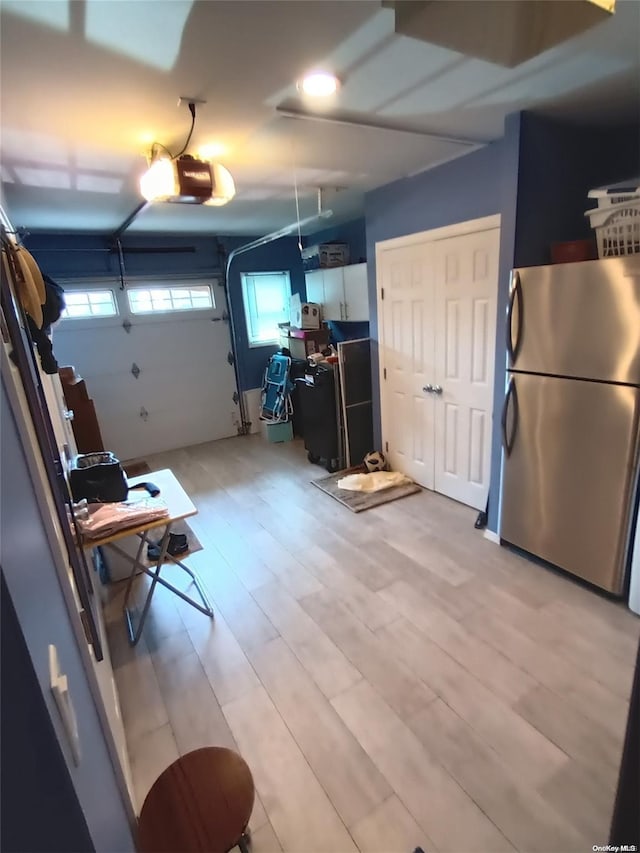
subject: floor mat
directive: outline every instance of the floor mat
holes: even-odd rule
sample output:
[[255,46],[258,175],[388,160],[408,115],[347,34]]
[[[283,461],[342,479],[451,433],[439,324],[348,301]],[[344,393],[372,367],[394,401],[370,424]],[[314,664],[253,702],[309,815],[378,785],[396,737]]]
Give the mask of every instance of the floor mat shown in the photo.
[[406,497],[421,491],[421,487],[414,483],[396,486],[376,492],[365,493],[346,490],[338,488],[337,482],[348,473],[361,472],[361,467],[338,472],[327,477],[310,481],[319,489],[332,497],[353,512],[358,513],[401,498]]

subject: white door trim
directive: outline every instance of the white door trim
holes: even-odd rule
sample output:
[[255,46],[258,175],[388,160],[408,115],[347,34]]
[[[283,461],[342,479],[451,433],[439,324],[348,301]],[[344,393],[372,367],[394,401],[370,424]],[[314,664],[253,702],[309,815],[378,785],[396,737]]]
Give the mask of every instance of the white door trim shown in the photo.
[[[407,246],[419,243],[430,242],[487,230],[499,228],[501,224],[501,213],[449,225],[382,241],[375,243],[376,261],[380,252]],[[377,286],[378,294],[380,288]]]
[[[386,251],[475,233],[490,230],[499,229],[501,238],[501,215],[500,213],[478,218],[382,241],[376,242],[375,247],[376,271],[376,306],[378,326],[378,350],[381,350],[383,326],[382,321],[383,312],[382,301],[382,289],[380,273],[380,262],[382,254]],[[384,384],[384,367],[383,360],[379,355],[378,360],[380,413],[382,450],[385,451],[385,435],[389,433],[385,429],[386,414],[382,399]],[[496,304],[498,298],[499,286],[499,280],[496,286]],[[492,388],[492,411],[495,400]]]

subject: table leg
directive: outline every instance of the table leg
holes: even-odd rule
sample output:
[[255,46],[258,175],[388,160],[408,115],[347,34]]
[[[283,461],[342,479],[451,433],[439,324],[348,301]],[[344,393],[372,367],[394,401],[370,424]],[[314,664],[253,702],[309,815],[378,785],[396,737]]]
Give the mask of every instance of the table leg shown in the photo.
[[[124,609],[125,618],[130,644],[135,645],[139,642],[157,582],[158,582],[161,569],[166,557],[171,527],[171,522],[166,527],[160,545],[160,553],[155,571],[150,571],[140,563],[142,549],[147,541],[147,533],[141,534],[140,543],[125,594]],[[139,567],[153,578],[144,603],[138,626],[134,629],[131,611],[128,606],[128,599],[134,577]],[[165,581],[160,582],[166,585]]]
[[[149,569],[141,561],[143,548],[148,542],[148,532],[138,534],[140,543],[134,560],[116,545],[111,543],[106,547],[112,547],[122,556],[132,561],[132,570],[127,583],[123,605],[124,616],[130,643],[135,646],[139,640],[146,620],[156,584],[160,584],[205,615],[213,619],[214,615],[213,609],[198,575],[194,571],[168,552],[171,524],[167,524],[160,545],[160,555],[154,570]],[[192,580],[202,601],[202,605],[160,576],[161,568],[170,561],[180,567]],[[145,573],[153,579],[146,597],[138,625],[134,627],[132,614],[129,604],[130,597],[134,579],[137,573]]]

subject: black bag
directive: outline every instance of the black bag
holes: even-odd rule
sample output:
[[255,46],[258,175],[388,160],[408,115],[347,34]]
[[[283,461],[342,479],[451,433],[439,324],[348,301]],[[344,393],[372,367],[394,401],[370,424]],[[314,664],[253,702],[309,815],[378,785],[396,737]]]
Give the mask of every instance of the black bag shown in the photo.
[[90,503],[99,502],[120,502],[126,500],[128,493],[128,485],[120,463],[112,452],[97,452],[76,456],[70,469],[70,483],[72,495],[75,502],[85,499]]

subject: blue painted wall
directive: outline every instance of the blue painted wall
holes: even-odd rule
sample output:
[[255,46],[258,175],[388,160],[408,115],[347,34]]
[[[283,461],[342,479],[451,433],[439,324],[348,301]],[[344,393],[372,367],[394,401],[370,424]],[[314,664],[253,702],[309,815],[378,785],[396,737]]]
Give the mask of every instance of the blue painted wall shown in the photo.
[[[230,299],[234,307],[234,316],[236,321],[237,345],[241,390],[261,387],[264,370],[268,359],[278,348],[273,346],[249,348],[241,286],[241,272],[290,271],[292,293],[300,295],[302,300],[306,299],[304,273],[297,238],[288,237],[236,257],[232,263],[229,278],[229,287]],[[221,238],[228,252],[235,246],[249,242],[249,238]]]
[[367,259],[366,229],[365,217],[361,217],[343,224],[330,227],[314,233],[303,238],[303,245],[307,247],[328,242],[345,242],[349,244],[350,250],[350,263],[358,263]]
[[[292,292],[305,297],[304,273],[296,238],[287,237],[249,253],[241,255],[233,262],[229,279],[229,292],[238,334],[238,346],[237,353],[241,391],[260,386],[265,364],[275,347],[249,348],[243,306],[240,272],[289,270],[291,276]],[[157,248],[193,248],[194,252],[171,254],[161,253],[125,254],[126,272],[131,275],[160,275],[219,274],[222,261],[219,251],[220,245],[227,252],[256,238],[249,237],[155,236],[133,234],[124,236],[122,243],[124,247]],[[69,235],[36,233],[29,236],[26,245],[32,251],[42,270],[53,278],[73,278],[111,276],[118,275],[118,257],[105,251],[111,246],[110,237],[78,234]]]
[[2,785],[0,789],[0,804],[2,816],[1,842],[3,850],[22,851],[55,851],[74,850],[91,851],[95,849],[46,707],[4,576],[0,573],[0,656],[2,679],[0,730],[2,745]]
[[554,120],[526,113],[522,115],[521,145],[515,261],[516,266],[549,264],[551,242],[593,238],[593,232],[584,211],[597,205],[587,197],[590,189],[634,177],[640,176],[640,125],[602,128],[566,125]]

